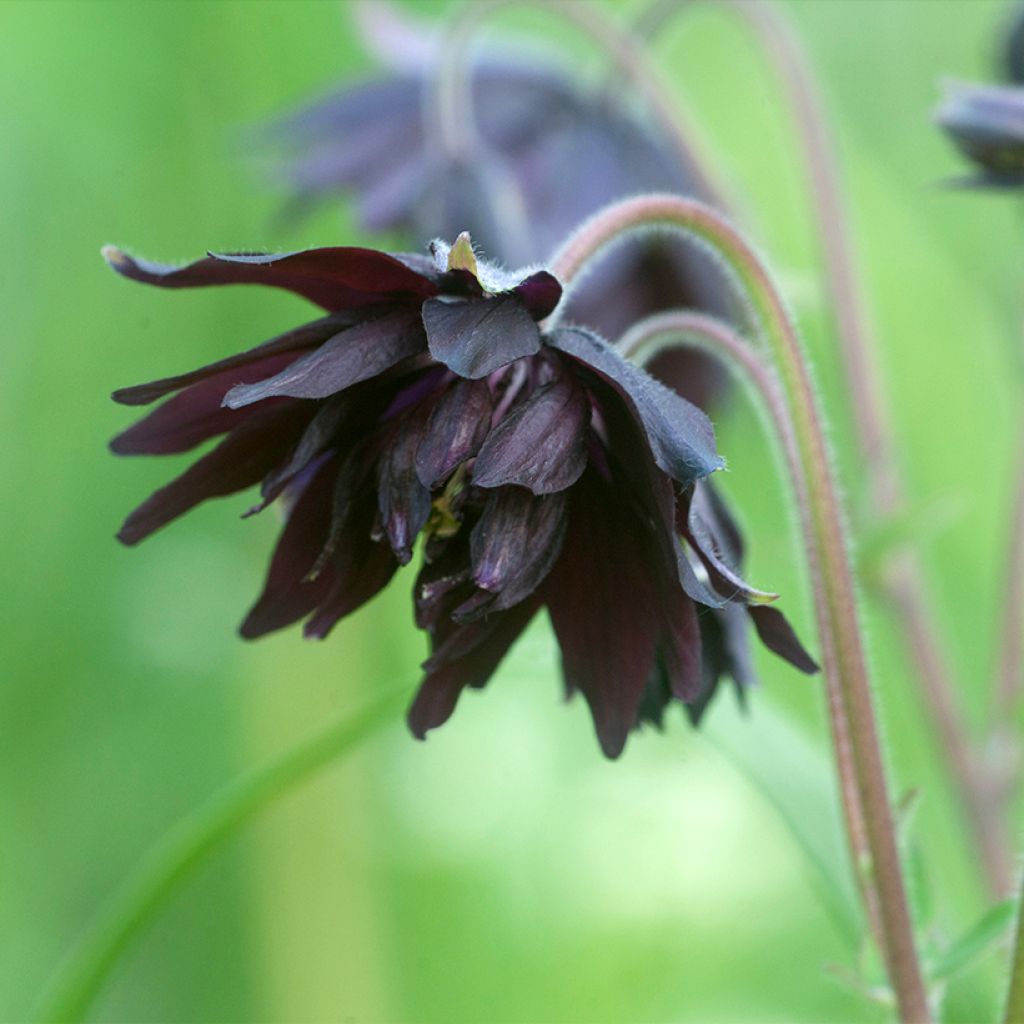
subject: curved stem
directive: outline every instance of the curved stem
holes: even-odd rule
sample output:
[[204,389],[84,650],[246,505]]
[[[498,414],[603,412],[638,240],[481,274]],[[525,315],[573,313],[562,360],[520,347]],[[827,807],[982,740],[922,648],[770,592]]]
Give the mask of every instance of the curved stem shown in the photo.
[[[804,540],[812,535],[809,517],[809,489],[800,458],[792,423],[776,377],[751,345],[729,325],[709,315],[689,310],[677,310],[652,315],[634,326],[615,345],[625,357],[640,362],[648,361],[665,348],[676,346],[683,339],[716,356],[732,371],[738,371],[761,401],[777,437],[794,490],[801,521],[801,533]],[[845,717],[841,712],[841,698],[836,685],[835,651],[826,638],[823,642],[823,658],[830,711],[829,719],[836,756],[838,778],[852,871],[864,905],[870,930],[879,950],[883,949],[884,936],[877,888],[871,875],[863,870],[871,858]],[[804,552],[816,578],[821,573],[816,546],[807,544]]]
[[1022,662],[1024,658],[1024,440],[1017,450],[1005,581],[1003,610],[995,692],[995,720],[997,724],[1004,723],[1015,713],[1024,680],[1022,676]]
[[[906,506],[906,497],[889,440],[891,433],[875,358],[875,350],[853,254],[852,236],[832,133],[809,58],[785,13],[766,0],[655,0],[637,22],[637,31],[646,38],[654,35],[677,13],[709,5],[729,11],[750,30],[782,86],[797,131],[819,235],[826,280],[851,397],[850,403],[874,516],[881,521],[894,517]],[[880,577],[884,591],[903,622],[900,634],[920,684],[922,702],[931,721],[980,857],[989,889],[997,896],[1005,896],[1013,886],[1010,847],[1000,798],[980,756],[962,724],[967,721],[959,694],[967,691],[955,677],[942,632],[937,626],[919,557],[911,547],[893,554]]]
[[234,782],[177,824],[150,852],[102,910],[68,960],[60,967],[32,1018],[36,1021],[52,1024],[81,1021],[121,956],[173,893],[213,851],[255,815],[319,769],[338,760],[390,719],[406,698],[406,693],[391,692],[355,715],[326,729],[268,766]]
[[660,134],[677,153],[681,163],[692,175],[696,188],[718,205],[722,204],[722,191],[707,171],[706,162],[695,157],[695,132],[686,124],[676,104],[651,69],[650,58],[638,40],[586,0],[480,0],[463,8],[444,36],[432,95],[427,111],[435,118],[430,135],[436,137],[450,159],[467,159],[480,149],[468,69],[470,44],[486,23],[505,10],[519,8],[534,8],[565,21],[589,39],[609,58],[626,81],[631,83],[646,103],[660,130]]
[[614,242],[639,229],[671,228],[708,245],[737,281],[779,375],[781,389],[791,416],[798,454],[808,485],[808,546],[814,546],[818,558],[811,567],[820,632],[832,662],[839,702],[831,711],[843,720],[862,808],[873,877],[878,890],[884,938],[883,952],[903,1021],[924,1021],[930,1018],[907,902],[859,625],[854,588],[841,515],[815,395],[797,335],[782,300],[760,259],[722,216],[706,205],[676,195],[642,196],[611,205],[584,224],[555,257],[550,270],[565,283],[571,284],[589,262]]
[[1010,970],[1010,979],[1005,1010],[1003,1018],[1004,1024],[1024,1024],[1024,889],[1018,898],[1019,906]]

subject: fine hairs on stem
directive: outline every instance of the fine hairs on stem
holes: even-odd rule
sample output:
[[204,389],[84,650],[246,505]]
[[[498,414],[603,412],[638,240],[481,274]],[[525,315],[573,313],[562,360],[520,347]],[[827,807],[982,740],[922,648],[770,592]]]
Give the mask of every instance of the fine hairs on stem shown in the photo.
[[[867,480],[872,514],[882,522],[900,514],[907,504],[891,443],[886,406],[876,364],[875,347],[854,260],[850,227],[831,133],[813,68],[796,32],[785,16],[770,0],[654,0],[636,20],[636,33],[647,39],[664,30],[677,14],[708,6],[722,9],[737,18],[753,34],[779,82],[790,109],[805,167],[841,354],[851,394],[851,410]],[[921,696],[976,845],[988,887],[994,896],[1005,896],[1013,885],[1010,843],[1004,818],[1006,808],[998,781],[989,777],[986,764],[962,725],[967,721],[958,695],[966,691],[955,676],[941,631],[937,626],[920,560],[913,546],[893,552],[879,577],[888,599],[903,622],[899,634],[919,680]]]
[[[641,363],[650,360],[661,350],[687,342],[712,354],[747,382],[760,401],[775,433],[794,492],[801,520],[801,533],[804,538],[811,536],[811,524],[804,518],[809,505],[808,485],[801,463],[793,426],[776,377],[762,358],[743,337],[728,324],[708,315],[690,310],[676,310],[652,315],[632,327],[615,345],[622,355]],[[834,747],[839,764],[838,777],[852,870],[864,906],[872,936],[881,951],[884,940],[878,892],[873,879],[862,867],[871,860],[860,799],[855,787],[855,770],[851,759],[850,740],[845,730],[845,718],[838,710],[839,696],[831,682],[832,672],[826,675],[828,701],[832,704],[829,719]],[[816,565],[818,556],[814,545],[807,545],[805,552],[809,562]]]
[[[783,302],[761,260],[723,216],[702,203],[671,195],[648,195],[616,202],[587,221],[552,260],[551,271],[567,285],[610,245],[635,231],[659,227],[701,240],[717,252],[747,300],[763,349],[774,365],[793,428],[796,449],[807,485],[807,508],[801,511],[801,522],[810,526],[805,545],[816,552],[810,566],[828,686],[835,694],[828,711],[839,720],[832,733],[837,740],[848,739],[850,750],[837,753],[837,771],[852,768],[853,778],[845,783],[858,796],[870,862],[866,867],[876,887],[883,936],[882,951],[902,1022],[919,1022],[931,1019],[910,917],[861,636],[852,577],[839,502],[831,472],[825,438],[801,345]],[[856,819],[848,819],[847,828],[854,834],[859,827]]]

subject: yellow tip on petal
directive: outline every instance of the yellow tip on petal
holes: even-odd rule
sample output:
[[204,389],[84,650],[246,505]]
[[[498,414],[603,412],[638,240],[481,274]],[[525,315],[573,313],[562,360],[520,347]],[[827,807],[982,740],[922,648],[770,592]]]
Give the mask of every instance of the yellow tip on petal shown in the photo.
[[130,258],[118,248],[112,245],[102,246],[101,253],[106,262],[115,269],[127,267],[130,263]]
[[476,276],[478,272],[477,263],[470,236],[468,232],[462,232],[457,238],[449,251],[448,260],[448,270],[466,270]]

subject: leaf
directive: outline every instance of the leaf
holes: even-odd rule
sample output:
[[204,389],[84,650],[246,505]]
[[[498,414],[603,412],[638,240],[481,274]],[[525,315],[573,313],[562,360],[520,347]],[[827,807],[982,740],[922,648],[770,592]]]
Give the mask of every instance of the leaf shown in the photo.
[[949,945],[945,952],[932,961],[928,973],[932,980],[946,979],[994,950],[996,944],[1006,937],[1015,917],[1017,904],[1015,899],[1007,899],[996,904],[986,911],[976,923]]

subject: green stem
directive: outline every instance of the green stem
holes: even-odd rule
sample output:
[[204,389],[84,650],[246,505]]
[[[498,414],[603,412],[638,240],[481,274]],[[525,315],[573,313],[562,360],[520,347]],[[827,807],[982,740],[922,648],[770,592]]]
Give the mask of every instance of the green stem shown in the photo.
[[630,232],[660,228],[674,229],[709,246],[735,278],[774,365],[793,426],[800,461],[808,486],[808,543],[816,549],[815,607],[826,658],[826,671],[836,687],[837,700],[829,712],[843,721],[841,734],[847,738],[871,861],[864,867],[872,873],[878,891],[884,941],[882,950],[903,1022],[929,1021],[930,1017],[907,901],[857,612],[854,586],[838,499],[831,472],[826,442],[808,369],[797,335],[781,298],[763,264],[742,237],[719,213],[699,202],[672,195],[651,195],[625,200],[608,207],[586,222],[553,259],[550,270],[568,286],[598,254]]
[[1005,1024],[1024,1024],[1024,888],[1019,897],[1020,904],[1014,941],[1010,974],[1010,981],[1003,1020]]
[[40,1024],[65,1024],[82,1020],[123,953],[151,921],[172,894],[212,852],[255,815],[313,774],[346,754],[392,718],[407,698],[405,693],[390,692],[359,713],[326,729],[269,765],[233,782],[181,821],[153,848],[101,911],[70,956],[59,969],[32,1018]]

